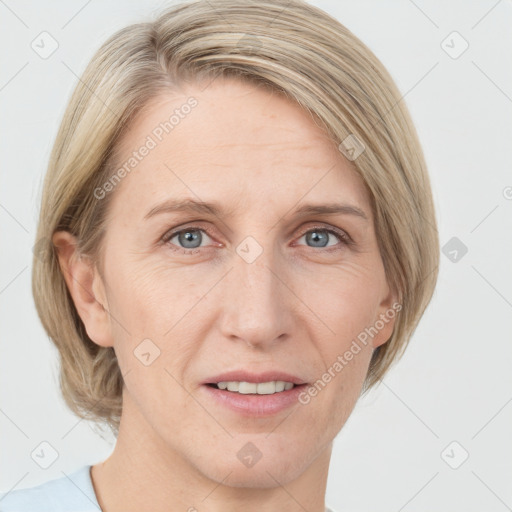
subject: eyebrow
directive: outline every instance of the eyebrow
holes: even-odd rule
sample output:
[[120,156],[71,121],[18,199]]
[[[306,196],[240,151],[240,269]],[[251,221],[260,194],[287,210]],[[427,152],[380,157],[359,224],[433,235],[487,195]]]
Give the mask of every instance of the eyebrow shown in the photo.
[[[159,214],[166,213],[181,212],[203,214],[210,214],[218,217],[225,216],[230,216],[234,213],[233,209],[226,210],[218,202],[208,202],[192,199],[187,199],[183,200],[177,199],[168,199],[153,207],[144,217],[145,220]],[[352,215],[368,221],[368,217],[362,209],[354,205],[338,203],[329,203],[327,204],[304,204],[295,211],[296,216],[301,217],[314,214],[319,215]]]

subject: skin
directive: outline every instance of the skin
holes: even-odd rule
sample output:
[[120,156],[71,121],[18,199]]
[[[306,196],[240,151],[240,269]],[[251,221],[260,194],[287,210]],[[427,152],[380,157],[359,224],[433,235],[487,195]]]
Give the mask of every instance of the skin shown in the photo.
[[[201,384],[205,378],[232,369],[284,370],[313,384],[347,350],[359,333],[376,322],[396,301],[388,286],[376,239],[368,192],[354,168],[305,111],[280,95],[231,79],[222,79],[203,89],[193,84],[155,99],[134,122],[120,144],[121,162],[142,145],[152,130],[192,95],[199,103],[115,188],[108,219],[102,270],[86,257],[77,258],[73,236],[59,231],[53,236],[68,287],[90,338],[102,346],[114,346],[125,382],[119,438],[111,457],[91,469],[99,504],[105,512],[129,511],[299,511],[322,512],[333,439],[344,425],[358,400],[373,349],[390,339],[393,319],[306,405],[298,404],[266,418],[247,418],[207,399]],[[143,219],[150,208],[171,197],[217,201],[232,213],[222,215],[170,212]],[[295,216],[295,210],[305,203],[321,204],[335,202],[353,205],[365,212],[367,219],[351,214]],[[199,249],[183,248],[186,239],[176,236],[166,243],[158,242],[170,229],[190,226],[203,229]],[[160,350],[160,356],[147,367],[133,354],[136,347],[148,337]],[[239,256],[235,249],[248,236],[252,236],[264,250],[251,264]],[[249,469],[236,457],[239,450],[251,441],[263,456]],[[314,230],[336,228],[353,238],[350,246],[334,235],[319,231],[324,247],[312,238]]]

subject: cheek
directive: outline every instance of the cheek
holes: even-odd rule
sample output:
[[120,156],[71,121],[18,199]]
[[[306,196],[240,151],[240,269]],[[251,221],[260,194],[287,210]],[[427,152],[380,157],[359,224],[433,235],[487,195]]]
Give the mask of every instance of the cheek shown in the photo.
[[197,270],[171,268],[167,265],[126,261],[114,266],[109,276],[110,289],[109,306],[116,351],[123,374],[134,369],[139,370],[140,364],[137,354],[150,353],[149,359],[155,358],[150,368],[159,368],[160,373],[166,368],[171,370],[182,367],[198,348],[193,336],[197,337],[198,319],[203,319],[206,327],[208,314],[208,301],[201,300],[210,287],[211,277],[198,275]]
[[[346,265],[342,268],[336,268],[317,281],[306,296],[305,301],[321,319],[324,325],[319,325],[315,336],[323,367],[319,378],[322,382],[317,387],[322,390],[318,392],[330,406],[326,408],[337,418],[340,426],[345,422],[358,398],[366,375],[373,350],[369,338],[364,338],[365,329],[373,325],[378,313],[378,308],[381,301],[381,276],[369,266]],[[377,263],[374,268],[379,268]]]
[[126,324],[132,326],[131,330],[140,334],[161,336],[179,320],[201,297],[204,292],[200,284],[201,279],[197,272],[173,268],[168,263],[154,262],[149,256],[145,262],[125,260],[118,263],[109,275],[114,299],[112,311],[122,318]]
[[[331,340],[336,340],[335,344],[330,341],[329,346],[340,350],[355,337],[367,327],[373,323],[376,317],[381,299],[381,277],[380,272],[373,270],[370,265],[356,265],[352,264],[330,268],[316,279],[314,285],[307,288],[304,295],[305,301],[311,309],[325,324],[324,328],[330,335]],[[375,268],[379,268],[376,263]]]

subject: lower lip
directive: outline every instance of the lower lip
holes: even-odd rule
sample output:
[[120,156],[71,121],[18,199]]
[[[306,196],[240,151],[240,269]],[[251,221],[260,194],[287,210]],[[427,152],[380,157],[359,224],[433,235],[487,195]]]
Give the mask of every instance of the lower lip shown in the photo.
[[260,417],[269,416],[280,412],[297,403],[299,395],[308,384],[296,385],[292,389],[267,395],[247,394],[242,394],[216,388],[206,385],[201,386],[212,400],[242,415]]

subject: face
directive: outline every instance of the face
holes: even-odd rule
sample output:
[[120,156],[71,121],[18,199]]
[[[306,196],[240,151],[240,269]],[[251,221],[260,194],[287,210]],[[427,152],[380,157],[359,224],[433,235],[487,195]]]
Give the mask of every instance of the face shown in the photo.
[[[121,430],[142,436],[146,448],[161,457],[170,457],[205,477],[234,486],[276,486],[268,471],[283,485],[301,475],[330,444],[348,418],[360,393],[373,349],[390,338],[394,321],[386,313],[393,303],[378,248],[368,192],[352,165],[303,110],[277,94],[232,80],[217,80],[205,89],[193,85],[153,101],[133,123],[120,144],[120,166],[152,138],[156,143],[114,188],[104,241],[103,279],[95,275],[95,292],[110,313],[106,322],[84,315],[90,337],[100,344],[114,346],[125,382]],[[215,388],[207,384],[223,381],[257,381],[281,380],[307,384],[277,393],[272,386],[245,388],[249,394]],[[154,130],[178,109],[181,114],[170,132]],[[191,108],[181,108],[192,96],[197,103]],[[378,333],[361,341],[372,325]],[[191,207],[192,201],[207,203],[213,207]],[[326,205],[337,206],[330,213],[321,209]],[[246,375],[222,375],[239,371]]]

